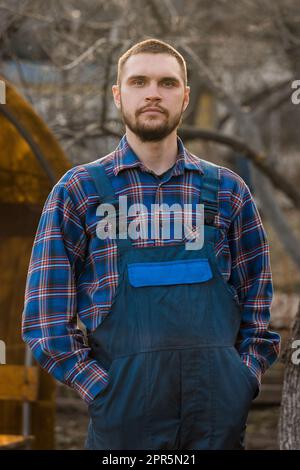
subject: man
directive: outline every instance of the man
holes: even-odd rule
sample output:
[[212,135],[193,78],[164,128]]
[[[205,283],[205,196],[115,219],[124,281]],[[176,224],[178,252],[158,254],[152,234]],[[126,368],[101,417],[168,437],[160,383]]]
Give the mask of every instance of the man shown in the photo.
[[[114,102],[121,112],[126,131],[115,151],[88,164],[76,166],[67,172],[54,187],[48,197],[38,227],[29,268],[23,316],[23,338],[30,346],[37,361],[57,379],[75,389],[88,405],[90,420],[85,448],[93,449],[243,449],[247,416],[252,401],[259,393],[262,374],[279,356],[280,336],[268,329],[272,296],[272,283],[267,239],[255,203],[245,182],[233,171],[198,158],[187,150],[176,132],[189,101],[185,60],[172,46],[152,38],[135,45],[119,59],[117,84],[112,87]],[[175,205],[174,217],[176,229],[180,223],[185,230],[181,237],[164,236],[164,212],[152,214],[151,207],[162,204]],[[199,243],[198,209],[204,204],[203,241]],[[125,195],[129,210],[125,226],[121,200]],[[116,225],[106,216],[109,206],[116,210]],[[77,314],[86,329],[87,342],[76,322]],[[137,225],[128,235],[138,213],[140,234]],[[146,231],[154,226],[159,231]]]

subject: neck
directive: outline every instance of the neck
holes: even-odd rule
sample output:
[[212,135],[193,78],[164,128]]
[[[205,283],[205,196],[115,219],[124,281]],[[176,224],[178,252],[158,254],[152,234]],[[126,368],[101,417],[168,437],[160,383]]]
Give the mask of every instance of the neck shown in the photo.
[[177,138],[176,130],[163,139],[157,142],[142,142],[137,135],[133,133],[130,129],[126,128],[126,135],[128,143],[133,150],[146,167],[158,175],[163,173],[173,166],[176,161],[177,153],[178,155]]

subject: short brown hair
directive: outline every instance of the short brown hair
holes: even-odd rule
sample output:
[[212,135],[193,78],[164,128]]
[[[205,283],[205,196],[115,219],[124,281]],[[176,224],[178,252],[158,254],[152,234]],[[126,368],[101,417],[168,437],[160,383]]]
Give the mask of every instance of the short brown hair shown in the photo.
[[167,43],[163,41],[156,39],[148,39],[137,43],[128,50],[119,58],[118,63],[117,84],[120,85],[123,66],[130,56],[143,53],[150,53],[154,54],[163,53],[168,54],[174,56],[177,60],[180,66],[183,73],[184,81],[185,86],[187,86],[187,71],[185,59],[183,57],[177,50]]

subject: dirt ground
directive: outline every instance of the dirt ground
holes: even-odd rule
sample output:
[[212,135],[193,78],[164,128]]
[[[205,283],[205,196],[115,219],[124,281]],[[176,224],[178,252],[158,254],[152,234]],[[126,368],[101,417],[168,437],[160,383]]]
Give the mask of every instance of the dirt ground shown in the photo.
[[277,438],[278,434],[278,425],[280,410],[280,406],[271,406],[267,407],[253,407],[249,413],[248,420],[246,438],[246,448],[249,450],[270,450],[279,449]]

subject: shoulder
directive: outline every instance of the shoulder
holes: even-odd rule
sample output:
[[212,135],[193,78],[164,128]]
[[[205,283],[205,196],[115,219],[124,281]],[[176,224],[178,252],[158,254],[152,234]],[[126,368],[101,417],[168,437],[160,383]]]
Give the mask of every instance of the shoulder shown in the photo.
[[[98,203],[99,196],[93,180],[84,163],[82,164],[76,165],[64,173],[53,187],[48,198],[57,199],[60,204],[71,204],[78,214],[80,216],[84,217],[86,211],[88,206]],[[111,170],[112,172],[113,164],[112,153],[87,163],[91,166],[95,168],[102,166],[108,174]]]
[[224,212],[224,217],[233,219],[242,208],[246,201],[253,200],[250,189],[245,181],[239,174],[227,167],[220,165],[201,159],[201,162],[205,175],[213,175],[219,179],[219,194],[218,196],[221,213]]
[[219,178],[220,182],[221,189],[235,190],[237,192],[243,192],[247,189],[249,189],[246,183],[241,176],[229,168],[209,161],[202,158],[200,160],[204,173],[209,176],[213,176]]
[[91,179],[90,175],[87,169],[88,165],[93,168],[102,167],[109,173],[113,167],[113,157],[114,151],[112,153],[89,162],[80,164],[73,167],[66,172],[60,179],[56,184],[63,186],[72,192],[72,188],[78,185],[84,185],[86,181],[90,181]]
[[87,168],[89,166],[93,168],[103,167],[106,172],[109,173],[112,171],[113,165],[113,151],[112,153],[96,159],[90,162],[80,164],[73,167],[63,174],[62,176],[56,184],[55,187],[66,190],[71,196],[75,196],[81,194],[81,196],[87,195],[93,195],[96,191],[93,181]]

